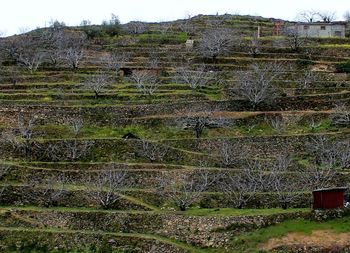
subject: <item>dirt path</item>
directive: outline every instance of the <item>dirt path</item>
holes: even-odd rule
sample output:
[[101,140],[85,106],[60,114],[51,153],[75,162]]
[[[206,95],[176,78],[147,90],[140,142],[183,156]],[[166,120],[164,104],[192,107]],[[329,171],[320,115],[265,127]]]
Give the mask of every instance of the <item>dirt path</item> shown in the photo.
[[281,238],[274,238],[270,239],[267,243],[261,245],[260,248],[268,251],[276,248],[280,246],[291,246],[296,245],[311,246],[315,246],[327,248],[331,248],[333,246],[344,247],[350,245],[350,233],[336,233],[330,230],[317,230],[312,232],[312,234],[308,235],[301,233],[290,233],[285,236]]

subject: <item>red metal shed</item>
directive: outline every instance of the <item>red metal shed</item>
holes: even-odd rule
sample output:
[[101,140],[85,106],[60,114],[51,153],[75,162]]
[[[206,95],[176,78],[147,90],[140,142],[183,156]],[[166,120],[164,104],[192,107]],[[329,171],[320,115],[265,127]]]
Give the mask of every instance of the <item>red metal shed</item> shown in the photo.
[[318,189],[313,191],[313,209],[330,209],[343,208],[344,206],[344,194],[347,189],[346,187],[338,187],[336,188],[330,188]]

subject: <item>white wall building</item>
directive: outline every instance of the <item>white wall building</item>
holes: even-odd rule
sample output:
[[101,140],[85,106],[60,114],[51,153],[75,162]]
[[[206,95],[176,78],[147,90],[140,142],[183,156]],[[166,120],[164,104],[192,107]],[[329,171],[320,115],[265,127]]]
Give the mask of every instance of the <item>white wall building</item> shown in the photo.
[[298,30],[299,34],[306,37],[345,37],[346,26],[346,22],[334,22],[330,23],[320,22],[314,22],[312,23],[297,23],[293,26],[288,27],[290,28],[294,28]]

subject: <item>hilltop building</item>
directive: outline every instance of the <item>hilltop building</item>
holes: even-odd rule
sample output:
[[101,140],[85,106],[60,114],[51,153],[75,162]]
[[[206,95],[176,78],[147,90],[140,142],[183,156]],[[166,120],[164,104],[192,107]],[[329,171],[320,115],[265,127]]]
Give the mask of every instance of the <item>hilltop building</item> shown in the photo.
[[295,25],[287,27],[290,29],[297,29],[297,30],[301,36],[308,37],[340,37],[344,38],[345,37],[346,27],[346,22],[333,22],[329,23],[325,22],[314,22],[310,23],[296,23]]

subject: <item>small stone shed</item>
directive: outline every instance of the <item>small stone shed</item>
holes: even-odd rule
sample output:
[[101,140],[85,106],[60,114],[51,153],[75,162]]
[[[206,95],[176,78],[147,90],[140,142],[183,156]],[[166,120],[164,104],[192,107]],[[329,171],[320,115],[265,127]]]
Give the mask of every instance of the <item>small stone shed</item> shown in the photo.
[[313,191],[313,209],[330,209],[343,208],[344,206],[344,197],[345,191],[348,189],[345,187],[339,187],[335,188],[328,188],[318,189]]

